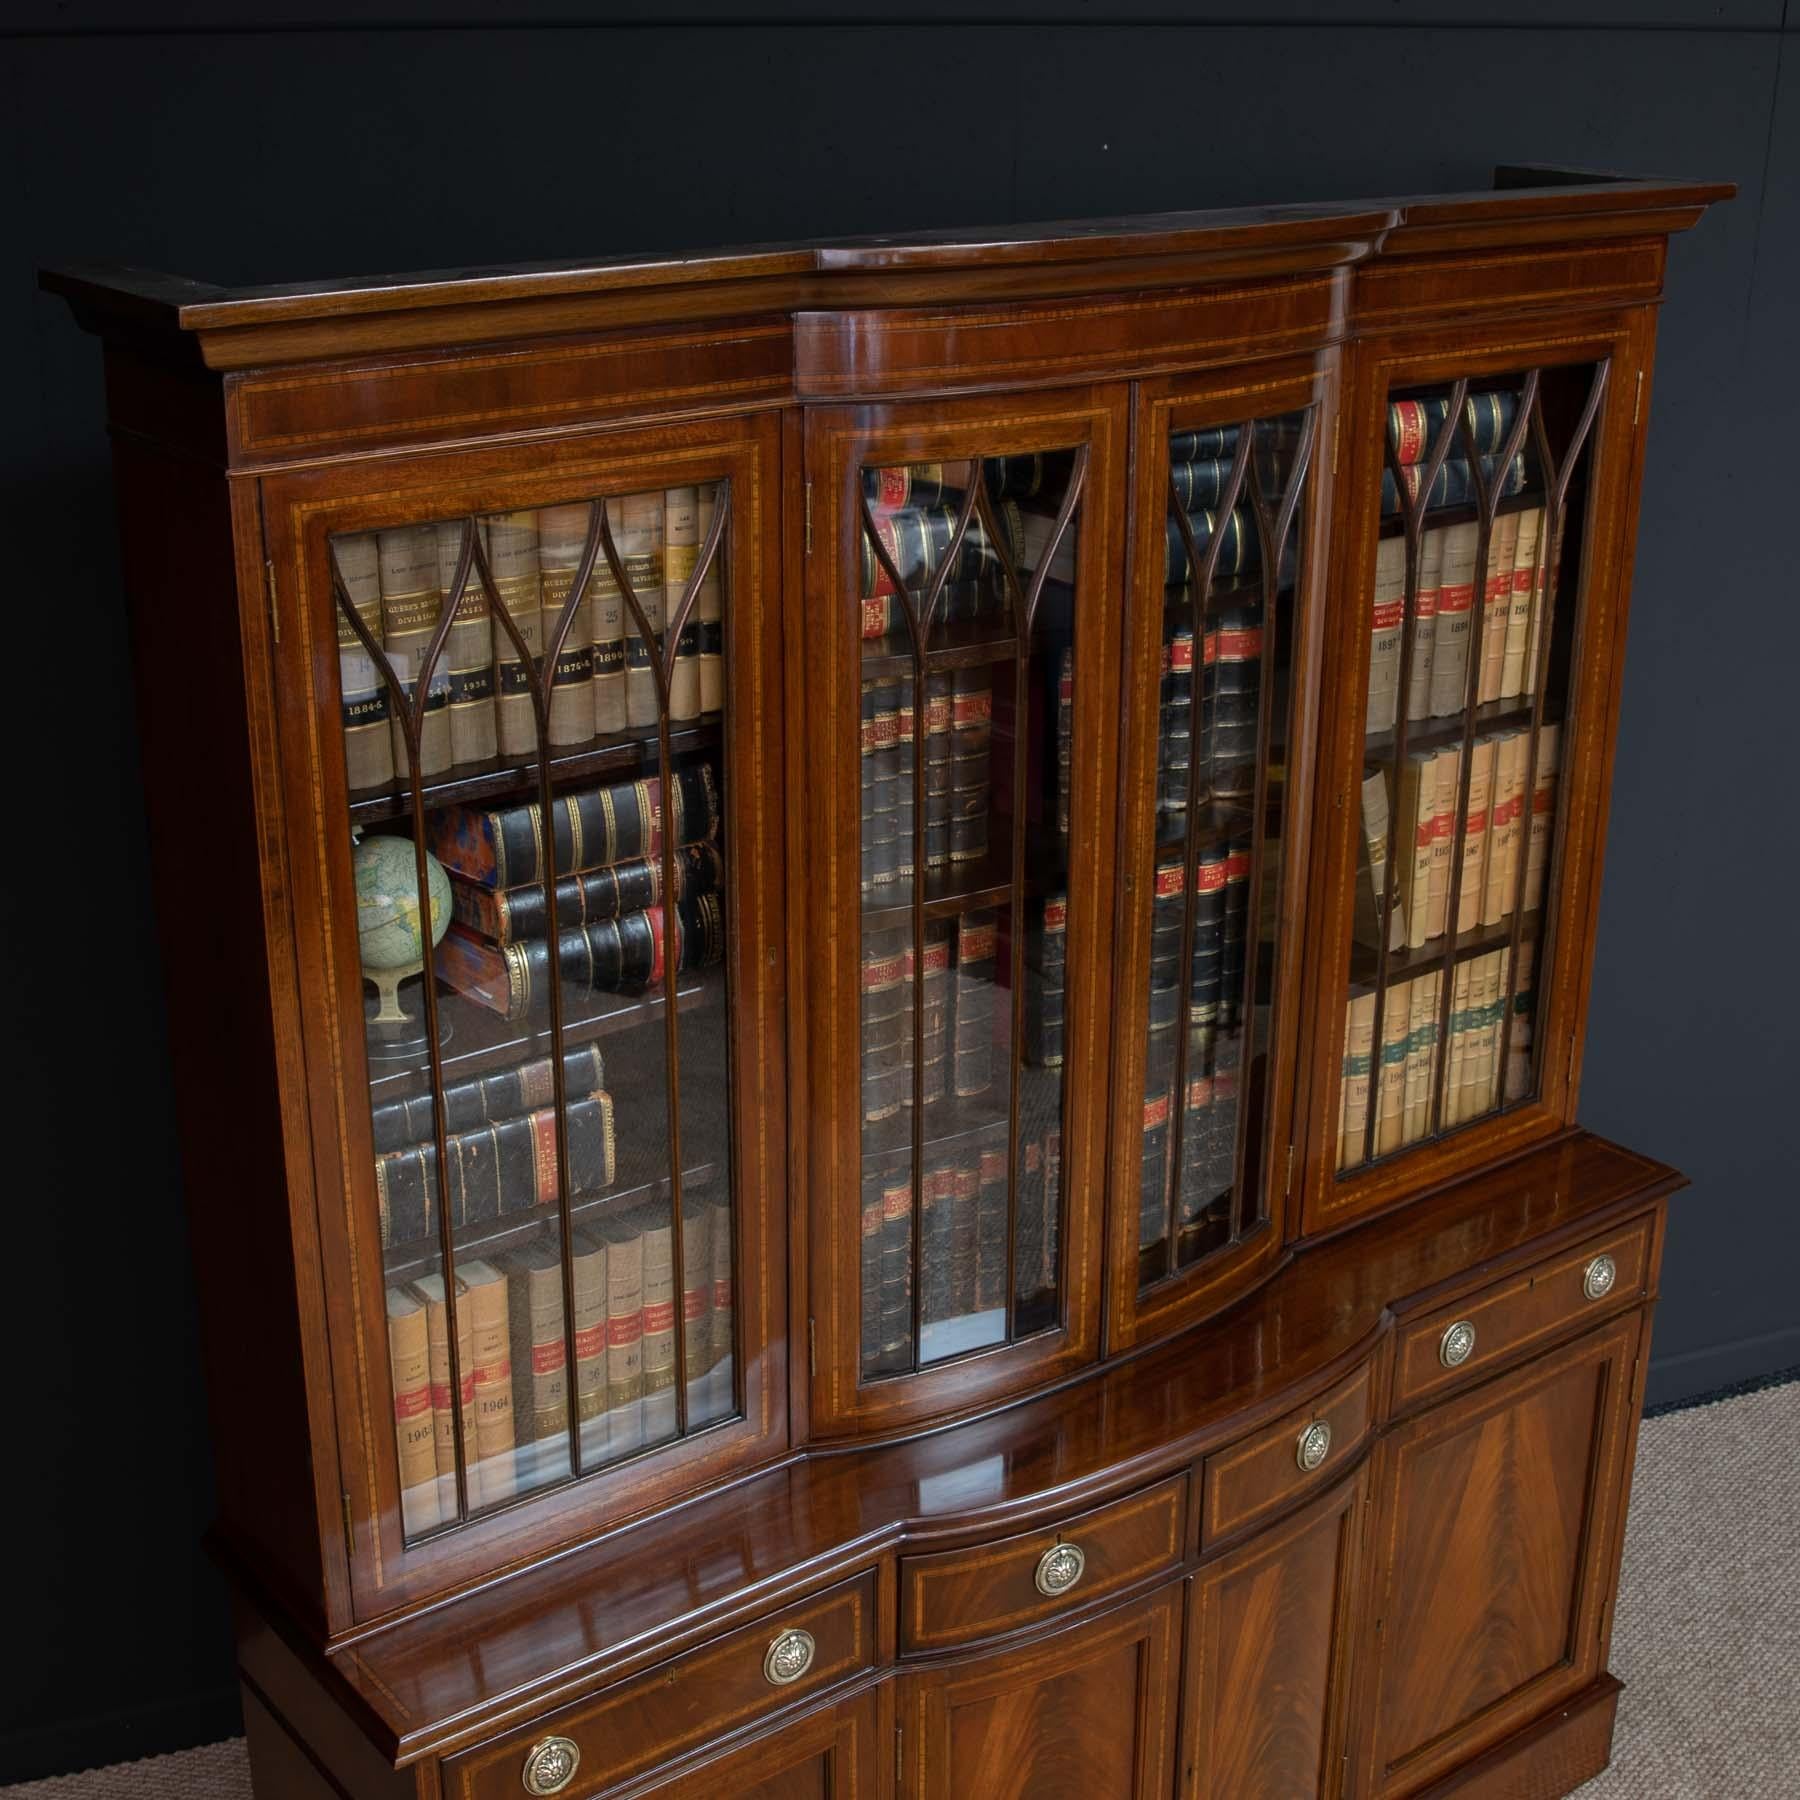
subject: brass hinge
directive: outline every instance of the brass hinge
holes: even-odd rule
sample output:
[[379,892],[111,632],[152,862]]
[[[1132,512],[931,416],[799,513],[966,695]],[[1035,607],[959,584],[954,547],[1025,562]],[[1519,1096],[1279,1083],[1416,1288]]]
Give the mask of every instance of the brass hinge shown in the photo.
[[354,1526],[351,1497],[347,1490],[342,1490],[341,1497],[342,1512],[347,1556],[354,1561]]
[[276,595],[276,582],[274,566],[271,558],[265,562],[266,589],[273,640],[279,646],[279,614]]
[[805,483],[804,498],[804,533],[805,555],[810,556],[812,552],[813,531],[812,522],[812,483],[810,479]]
[[1295,1155],[1295,1144],[1290,1142],[1287,1149],[1284,1196],[1291,1195],[1292,1190]]
[[1643,371],[1641,369],[1637,371],[1634,395],[1634,406],[1632,423],[1636,427],[1640,416]]
[[809,1376],[816,1376],[816,1321],[809,1316],[807,1333],[808,1341]]

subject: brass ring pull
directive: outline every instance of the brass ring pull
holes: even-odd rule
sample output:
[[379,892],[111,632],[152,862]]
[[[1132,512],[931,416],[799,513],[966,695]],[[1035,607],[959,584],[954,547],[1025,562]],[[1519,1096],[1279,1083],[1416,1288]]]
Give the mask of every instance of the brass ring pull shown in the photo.
[[766,1679],[774,1686],[787,1686],[801,1679],[812,1667],[816,1652],[815,1638],[803,1629],[791,1628],[780,1633],[770,1644],[766,1653],[763,1668]]
[[551,1796],[560,1793],[572,1781],[580,1763],[580,1748],[572,1739],[560,1736],[552,1736],[535,1743],[528,1752],[522,1774],[522,1784],[527,1793],[534,1796]]
[[1447,1327],[1440,1340],[1439,1349],[1440,1362],[1447,1368],[1458,1368],[1469,1359],[1475,1347],[1476,1333],[1473,1323],[1467,1320],[1460,1320]]
[[1040,1592],[1053,1598],[1066,1594],[1078,1584],[1085,1570],[1085,1554],[1076,1544],[1063,1542],[1053,1545],[1040,1557],[1035,1574],[1035,1584]]
[[1310,1473],[1318,1469],[1325,1460],[1330,1450],[1332,1434],[1329,1421],[1317,1420],[1307,1426],[1299,1435],[1296,1445],[1295,1457],[1298,1468],[1304,1473]]
[[1591,1302],[1605,1297],[1614,1287],[1617,1277],[1616,1262],[1612,1256],[1602,1253],[1591,1260],[1584,1271],[1583,1284],[1584,1295]]

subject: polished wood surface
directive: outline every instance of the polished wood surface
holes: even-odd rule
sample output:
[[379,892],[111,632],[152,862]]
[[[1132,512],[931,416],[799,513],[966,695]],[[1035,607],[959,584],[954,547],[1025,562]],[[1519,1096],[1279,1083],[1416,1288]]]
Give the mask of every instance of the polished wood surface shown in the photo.
[[1365,1791],[1372,1795],[1407,1795],[1597,1678],[1602,1593],[1623,1521],[1619,1502],[1629,1418],[1641,1407],[1643,1317],[1635,1312],[1471,1394],[1462,1405],[1434,1410],[1394,1433],[1379,1457],[1366,1684]]
[[1192,1580],[1180,1792],[1185,1800],[1270,1800],[1270,1796],[1339,1794],[1358,1552],[1367,1495],[1366,1466],[1361,1466],[1311,1505],[1200,1571]]
[[[218,1549],[238,1592],[237,1644],[261,1800],[503,1800],[546,1730],[581,1743],[576,1800],[713,1796],[1449,1796],[1549,1800],[1605,1764],[1617,1691],[1604,1667],[1671,1170],[1575,1128],[1665,241],[1729,187],[1506,169],[1498,193],[1221,212],[236,290],[135,272],[62,269],[42,278],[103,336],[219,1482]],[[721,479],[731,484],[726,663],[731,1163],[736,1202],[737,1418],[409,1546],[402,1530],[377,1226],[327,535]],[[1058,1309],[1047,1330],[917,1371],[862,1378],[859,1303],[859,468],[1066,448],[1081,451]],[[1392,388],[1579,365],[1606,369],[1585,502],[1550,903],[1541,922],[1536,1092],[1492,1117],[1339,1178],[1334,1168],[1370,639],[1366,594]],[[1275,943],[1241,1139],[1239,1233],[1224,1252],[1140,1287],[1137,1213],[1171,432],[1304,411],[1316,424],[1287,647],[1280,785],[1261,817],[1281,856],[1254,909]],[[194,771],[207,778],[216,903],[190,903]],[[455,772],[431,802],[528,791],[535,767]],[[788,1627],[813,1633],[815,1660],[791,1688],[770,1683],[761,1659]],[[555,778],[595,778],[641,753],[610,744],[562,759]],[[1088,1560],[1068,1593],[1039,1590],[1039,1559],[1072,1543]],[[1438,1353],[1451,1323],[1474,1325],[1474,1353],[1454,1369]],[[1330,1448],[1303,1468],[1301,1434],[1323,1423]],[[1603,1253],[1616,1279],[1591,1299],[1582,1279]]]
[[1173,1674],[1179,1659],[1181,1587],[1174,1584],[1083,1627],[1055,1633],[1019,1650],[995,1653],[905,1676],[898,1685],[902,1740],[900,1793],[907,1800],[1094,1800],[1151,1800],[1168,1792],[1176,1726]]

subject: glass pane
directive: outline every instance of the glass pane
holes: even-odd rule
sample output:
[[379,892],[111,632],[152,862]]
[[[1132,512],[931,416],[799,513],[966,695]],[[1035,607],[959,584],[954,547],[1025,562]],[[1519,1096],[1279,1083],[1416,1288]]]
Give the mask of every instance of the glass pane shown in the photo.
[[1605,370],[1586,366],[1534,371],[1397,393],[1388,405],[1380,531],[1369,586],[1370,637],[1350,987],[1346,1000],[1337,1165],[1344,1172],[1489,1115],[1536,1092],[1534,968],[1540,966],[1576,608],[1558,603],[1562,570],[1577,567],[1593,421]]
[[1171,432],[1164,585],[1159,597],[1162,653],[1156,729],[1157,853],[1148,895],[1150,941],[1139,1189],[1139,1281],[1148,1287],[1235,1243],[1263,1218],[1259,1100],[1265,1084],[1277,968],[1276,943],[1299,537],[1314,428],[1310,413]]
[[411,1539],[734,1415],[736,1376],[724,895],[723,635],[726,487],[721,483],[587,498],[542,509],[432,521],[332,538],[373,1137],[405,1530]]
[[1061,1317],[1057,1177],[1062,1132],[1067,841],[1074,679],[1074,564],[1081,467],[1074,451],[861,469],[858,597],[862,629],[862,1367],[865,1378],[904,1372],[1049,1328]]

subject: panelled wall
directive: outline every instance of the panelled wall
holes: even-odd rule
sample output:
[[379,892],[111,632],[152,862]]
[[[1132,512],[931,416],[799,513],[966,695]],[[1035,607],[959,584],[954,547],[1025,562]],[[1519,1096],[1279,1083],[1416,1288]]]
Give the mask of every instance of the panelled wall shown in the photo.
[[1794,886],[1782,677],[1800,655],[1782,490],[1800,392],[1792,297],[1800,274],[1800,0],[1529,0],[1472,11],[1419,0],[1380,9],[1295,0],[1268,7],[1141,0],[1130,24],[1080,24],[1081,5],[983,5],[978,26],[937,0],[855,16],[825,0],[777,0],[755,29],[723,26],[719,0],[692,0],[679,26],[648,5],[602,9],[540,0],[530,28],[490,32],[475,0],[389,0],[381,29],[345,29],[341,0],[258,9],[252,32],[225,0],[149,9],[31,0],[0,56],[8,166],[19,171],[0,307],[13,415],[3,483],[23,587],[62,628],[20,658],[60,678],[15,683],[1,729],[13,762],[57,771],[78,861],[51,820],[21,821],[7,941],[43,947],[12,970],[14,1150],[13,1345],[27,1347],[32,1480],[9,1484],[21,1543],[8,1594],[15,1638],[30,1645],[0,1708],[0,1782],[169,1748],[236,1729],[223,1593],[197,1546],[210,1509],[208,1461],[165,1056],[98,361],[60,301],[33,294],[34,266],[57,257],[142,262],[231,282],[861,231],[1479,186],[1495,161],[1540,160],[1736,180],[1741,198],[1674,242],[1648,464],[1583,1099],[1584,1122],[1688,1169],[1695,1187],[1674,1206],[1650,1394],[1668,1400],[1800,1361],[1800,1314],[1785,1281],[1797,1248],[1779,1088],[1799,1000],[1793,963],[1746,923]]

